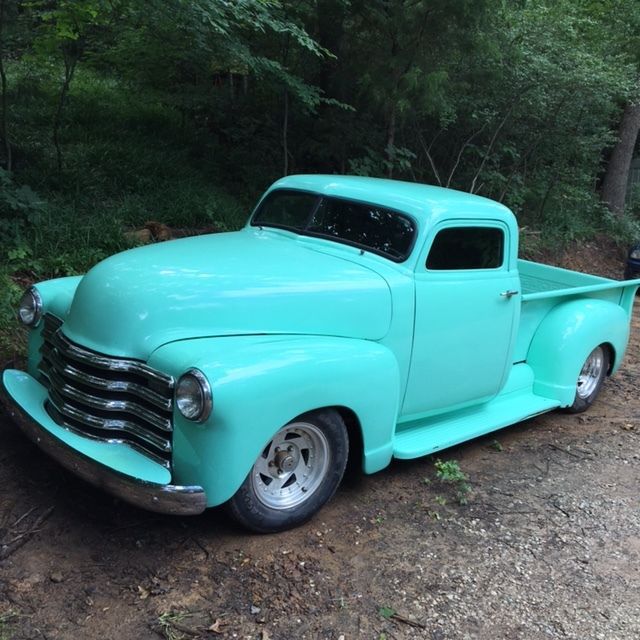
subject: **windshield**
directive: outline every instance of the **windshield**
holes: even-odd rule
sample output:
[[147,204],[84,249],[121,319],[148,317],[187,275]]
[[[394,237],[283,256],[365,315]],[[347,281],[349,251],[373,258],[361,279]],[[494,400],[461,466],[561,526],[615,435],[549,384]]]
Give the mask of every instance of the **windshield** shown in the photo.
[[402,262],[409,256],[414,240],[416,231],[414,221],[404,214],[375,205],[292,190],[277,190],[270,193],[260,205],[251,222],[252,226],[268,226],[287,229],[305,235],[325,237],[346,244],[357,246],[385,256],[396,262]]

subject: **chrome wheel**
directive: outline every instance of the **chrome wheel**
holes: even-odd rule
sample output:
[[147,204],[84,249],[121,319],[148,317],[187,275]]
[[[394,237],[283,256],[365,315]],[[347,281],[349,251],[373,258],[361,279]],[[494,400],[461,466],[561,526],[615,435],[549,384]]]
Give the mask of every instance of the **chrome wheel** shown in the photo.
[[598,345],[590,354],[586,360],[578,377],[576,394],[578,398],[585,399],[589,398],[598,387],[604,374],[605,360],[605,355],[602,347]]
[[279,510],[292,508],[309,499],[319,487],[326,476],[330,459],[330,447],[325,434],[315,425],[304,422],[294,422],[279,430],[263,451],[253,467],[251,474],[252,487],[258,500],[267,507]]

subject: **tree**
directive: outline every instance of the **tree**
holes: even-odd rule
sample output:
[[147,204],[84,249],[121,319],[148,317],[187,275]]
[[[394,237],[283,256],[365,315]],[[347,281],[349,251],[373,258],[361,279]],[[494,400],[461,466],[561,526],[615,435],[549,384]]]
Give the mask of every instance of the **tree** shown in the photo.
[[30,6],[34,13],[38,34],[33,43],[35,52],[43,57],[61,55],[64,71],[52,125],[52,140],[55,148],[58,172],[62,170],[62,154],[60,142],[60,132],[65,104],[78,63],[83,57],[96,34],[107,27],[121,11],[121,4],[119,0],[59,0],[52,2],[45,0],[34,0]]
[[640,130],[640,102],[626,104],[618,132],[618,140],[613,148],[602,184],[601,196],[603,201],[615,215],[620,215],[624,212],[630,167]]
[[636,72],[636,81],[629,91],[619,97],[624,103],[616,139],[607,165],[602,183],[601,196],[602,200],[614,215],[619,216],[624,213],[629,174],[629,170],[640,131],[640,5],[635,2],[626,2],[622,0],[608,0],[604,2],[587,2],[587,8],[599,23],[600,29],[604,34],[609,47],[613,47],[618,53],[620,62],[633,65]]

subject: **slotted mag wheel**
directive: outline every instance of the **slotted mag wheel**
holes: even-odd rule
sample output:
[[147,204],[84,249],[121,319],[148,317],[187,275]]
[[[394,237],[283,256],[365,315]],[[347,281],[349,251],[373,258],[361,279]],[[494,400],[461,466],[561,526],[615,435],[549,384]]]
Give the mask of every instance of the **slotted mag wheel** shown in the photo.
[[590,397],[598,386],[604,374],[604,370],[605,357],[603,348],[598,345],[590,354],[584,364],[578,378],[576,393],[579,398],[586,399]]
[[312,424],[301,422],[294,422],[280,429],[265,448],[253,467],[251,475],[252,486],[259,501],[269,508],[281,510],[295,507],[311,497],[321,484],[326,475],[330,460],[330,448],[326,437],[320,429]]

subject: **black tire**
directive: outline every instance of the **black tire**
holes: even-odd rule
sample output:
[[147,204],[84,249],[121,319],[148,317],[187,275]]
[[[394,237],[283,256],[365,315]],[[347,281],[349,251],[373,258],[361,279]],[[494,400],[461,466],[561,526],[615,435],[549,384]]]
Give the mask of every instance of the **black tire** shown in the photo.
[[608,346],[603,344],[598,346],[590,353],[582,367],[576,383],[576,393],[574,401],[572,405],[566,408],[567,413],[581,413],[588,409],[593,403],[599,393],[605,378],[609,370],[610,360],[610,352]]
[[294,528],[309,520],[334,494],[343,476],[348,458],[349,448],[347,429],[339,413],[334,410],[326,409],[304,414],[279,430],[265,447],[240,487],[226,505],[233,518],[246,528],[259,533],[272,533]]

